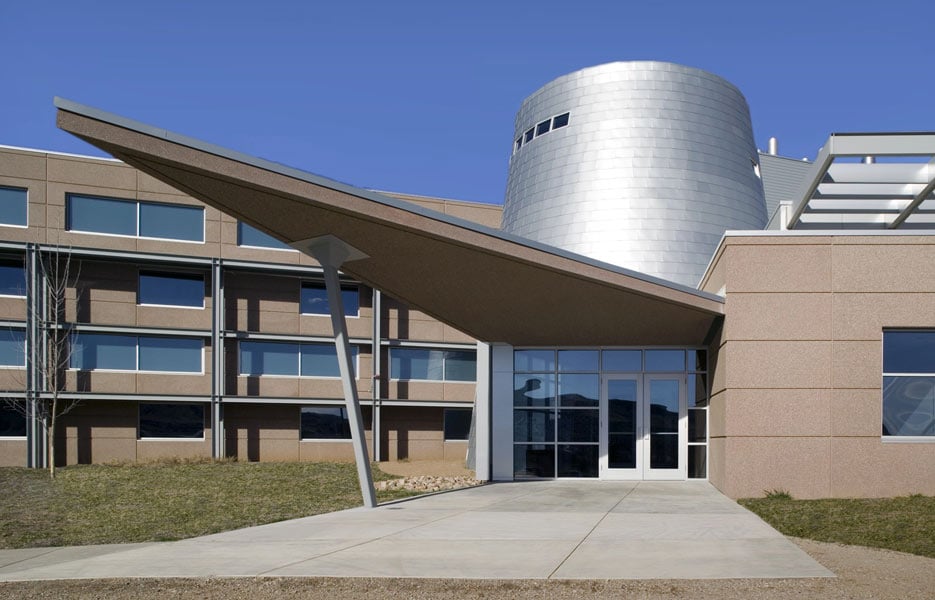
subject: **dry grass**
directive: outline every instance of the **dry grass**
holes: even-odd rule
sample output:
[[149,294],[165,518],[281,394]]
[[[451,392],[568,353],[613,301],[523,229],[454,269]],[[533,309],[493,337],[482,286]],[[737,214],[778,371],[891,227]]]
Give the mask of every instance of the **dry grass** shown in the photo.
[[[60,469],[56,480],[51,481],[45,471],[16,468],[0,468],[0,487],[5,493],[0,507],[0,547],[13,548],[174,540],[333,511],[360,505],[361,498],[354,464],[329,463],[241,463],[226,461],[164,461],[155,463],[73,466]],[[377,494],[381,501],[413,495],[405,491],[388,491]],[[379,480],[390,478],[375,466],[374,479]]]
[[840,499],[796,500],[785,494],[773,494],[764,498],[740,500],[741,504],[754,512],[785,535],[822,541],[889,549],[935,558],[935,497],[918,495],[884,499]]

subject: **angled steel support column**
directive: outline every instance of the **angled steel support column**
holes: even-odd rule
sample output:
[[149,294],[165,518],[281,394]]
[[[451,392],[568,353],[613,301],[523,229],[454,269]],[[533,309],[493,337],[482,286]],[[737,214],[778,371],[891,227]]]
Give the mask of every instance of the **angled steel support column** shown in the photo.
[[366,507],[371,508],[376,506],[376,499],[355,378],[342,300],[338,268],[347,261],[368,258],[366,255],[334,236],[328,235],[296,242],[291,245],[301,251],[314,257],[323,267],[339,368],[346,405],[363,501]]

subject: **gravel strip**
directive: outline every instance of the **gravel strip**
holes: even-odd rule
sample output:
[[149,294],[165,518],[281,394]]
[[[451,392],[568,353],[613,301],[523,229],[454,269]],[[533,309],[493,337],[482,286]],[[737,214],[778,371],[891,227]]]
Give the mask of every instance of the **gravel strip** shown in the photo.
[[882,550],[794,539],[799,546],[839,576],[833,579],[634,580],[594,581],[390,579],[356,578],[296,578],[84,580],[7,583],[0,584],[0,597],[24,599],[93,598],[111,599],[188,598],[265,600],[275,598],[308,598],[314,600],[395,598],[444,600],[459,598],[482,598],[489,600],[592,598],[599,599],[644,598],[688,598],[715,597],[721,600],[806,598],[825,599],[864,598],[909,600],[920,599],[931,600],[935,595],[935,559]]

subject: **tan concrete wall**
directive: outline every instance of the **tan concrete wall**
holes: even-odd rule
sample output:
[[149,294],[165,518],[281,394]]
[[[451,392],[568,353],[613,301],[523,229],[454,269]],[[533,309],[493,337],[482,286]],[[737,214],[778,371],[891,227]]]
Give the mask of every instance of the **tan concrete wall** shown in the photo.
[[902,443],[881,437],[882,330],[887,327],[935,328],[935,236],[798,236],[790,234],[781,236],[727,236],[704,282],[703,290],[725,292],[726,319],[722,334],[713,346],[713,394],[710,410],[710,481],[731,497],[758,496],[769,490],[784,489],[796,497],[880,497],[914,493],[935,494],[935,443]]

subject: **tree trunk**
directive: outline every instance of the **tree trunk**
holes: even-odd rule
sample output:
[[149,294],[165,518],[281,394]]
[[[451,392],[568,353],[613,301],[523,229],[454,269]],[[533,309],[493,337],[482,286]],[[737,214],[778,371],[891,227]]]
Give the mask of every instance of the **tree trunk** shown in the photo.
[[54,480],[56,476],[55,465],[55,434],[57,411],[57,397],[53,397],[51,404],[51,410],[49,415],[48,430],[48,461],[50,478]]

